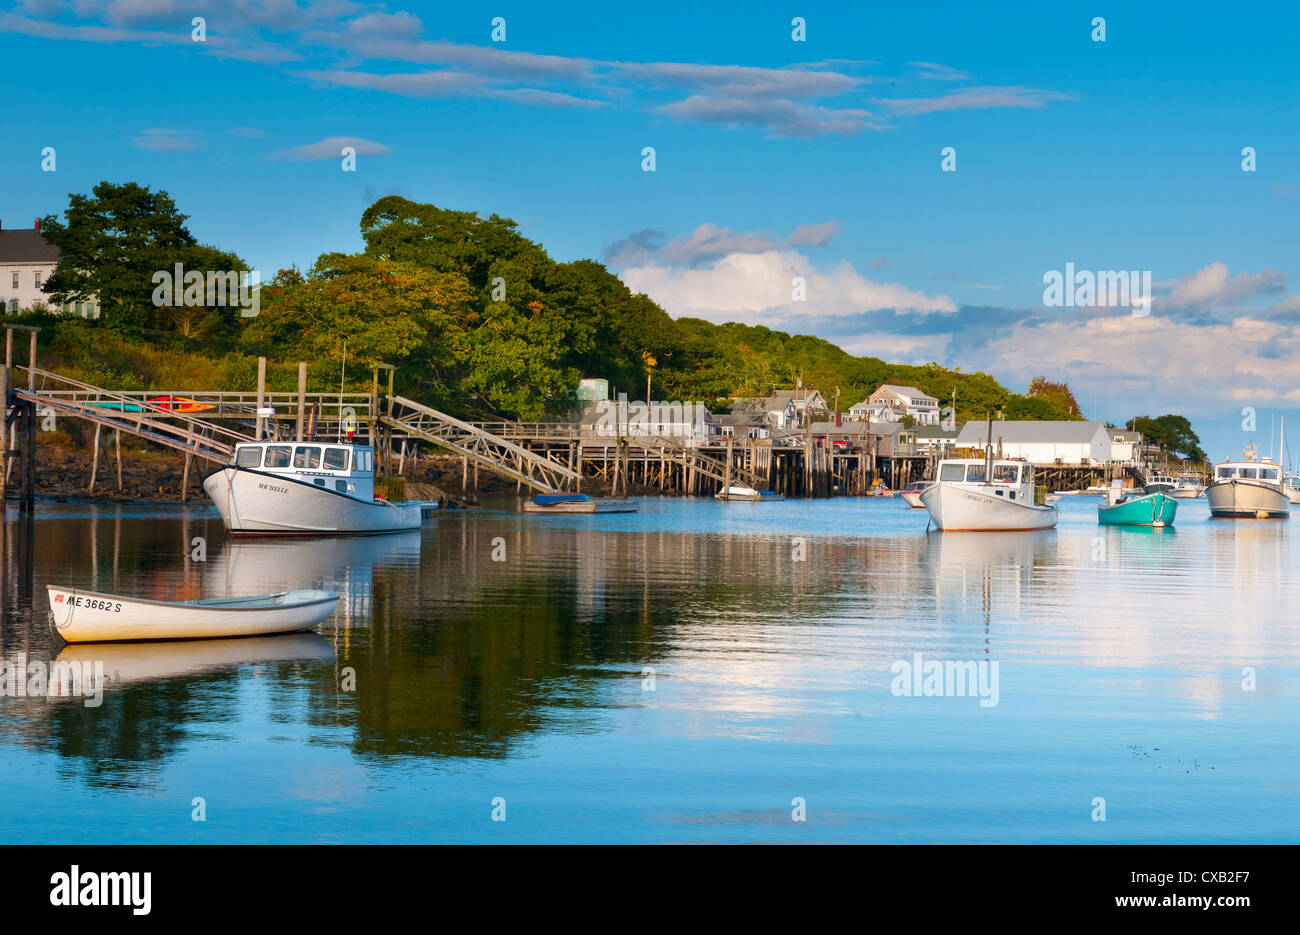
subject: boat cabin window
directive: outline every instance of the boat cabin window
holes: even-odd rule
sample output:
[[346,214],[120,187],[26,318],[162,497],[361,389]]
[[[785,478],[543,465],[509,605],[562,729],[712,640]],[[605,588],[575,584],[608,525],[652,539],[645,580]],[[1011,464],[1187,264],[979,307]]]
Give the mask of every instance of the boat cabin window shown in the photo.
[[1016,484],[1018,476],[1018,467],[1015,465],[995,465],[993,471],[994,483],[1011,484]]
[[356,450],[355,462],[356,470],[367,473],[373,471],[373,453],[367,449]]
[[262,452],[262,448],[253,446],[255,447],[242,447],[237,450],[235,460],[237,466],[249,468],[256,468],[261,466]]
[[983,463],[967,465],[966,481],[969,483],[983,483],[985,480],[985,467]]
[[1275,482],[1278,480],[1278,469],[1274,468],[1263,468],[1259,470],[1260,479]]
[[941,465],[939,480],[947,482],[959,482],[963,481],[965,474],[965,466],[959,463],[946,463]]
[[1230,479],[1233,475],[1233,469],[1228,467],[1218,467],[1216,470],[1216,477],[1219,479]]
[[293,466],[296,468],[314,469],[319,467],[321,450],[315,447],[299,446],[295,448]]
[[326,448],[324,454],[324,468],[331,470],[348,470],[348,450],[343,448]]
[[1241,468],[1239,474],[1240,477],[1248,479],[1257,479],[1258,471],[1256,468]]
[[267,447],[265,456],[264,466],[268,468],[286,468],[290,466],[291,454],[292,448],[287,445],[272,445]]

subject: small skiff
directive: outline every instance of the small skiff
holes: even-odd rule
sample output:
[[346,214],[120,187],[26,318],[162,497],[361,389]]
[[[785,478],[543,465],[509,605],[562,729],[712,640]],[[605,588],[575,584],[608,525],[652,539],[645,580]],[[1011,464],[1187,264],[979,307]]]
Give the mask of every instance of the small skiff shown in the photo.
[[741,485],[729,485],[715,495],[715,499],[722,502],[754,502],[784,500],[784,495],[779,495],[772,491],[760,491],[750,487]]
[[51,585],[47,587],[54,630],[67,643],[175,639],[197,639],[264,635],[308,630],[331,616],[340,597],[324,590],[301,589],[255,596],[179,601],[154,601]]
[[557,495],[539,495],[523,504],[524,512],[531,513],[584,514],[607,513],[633,513],[637,511],[637,502],[627,499],[592,499],[584,494],[559,494]]
[[1125,499],[1117,499],[1111,503],[1098,505],[1098,520],[1101,525],[1117,525],[1163,527],[1173,525],[1177,509],[1177,500],[1162,489],[1155,492]]
[[913,482],[899,494],[901,498],[909,507],[924,509],[925,505],[921,499],[921,495],[931,482]]

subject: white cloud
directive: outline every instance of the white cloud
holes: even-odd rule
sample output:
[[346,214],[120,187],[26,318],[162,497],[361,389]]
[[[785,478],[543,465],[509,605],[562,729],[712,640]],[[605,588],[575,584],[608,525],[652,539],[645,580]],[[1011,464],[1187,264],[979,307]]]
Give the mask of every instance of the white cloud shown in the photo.
[[[621,277],[632,290],[646,293],[674,316],[699,317],[715,321],[740,321],[778,326],[814,318],[834,317],[881,309],[949,313],[957,311],[954,303],[946,296],[932,296],[895,284],[877,282],[861,276],[846,260],[821,270],[799,251],[785,248],[729,253],[704,266],[686,267],[653,264],[622,269]],[[801,276],[806,283],[806,301],[794,301],[792,280]]]
[[1240,272],[1233,278],[1224,262],[1214,262],[1187,276],[1173,288],[1163,301],[1164,306],[1174,309],[1217,306],[1229,304],[1259,295],[1279,294],[1285,290],[1286,276],[1278,271],[1266,268],[1255,274]]
[[272,154],[271,159],[278,161],[316,161],[342,158],[343,147],[352,147],[359,156],[382,156],[391,153],[391,148],[381,143],[360,138],[350,137],[329,137],[314,143],[298,147],[282,149]]

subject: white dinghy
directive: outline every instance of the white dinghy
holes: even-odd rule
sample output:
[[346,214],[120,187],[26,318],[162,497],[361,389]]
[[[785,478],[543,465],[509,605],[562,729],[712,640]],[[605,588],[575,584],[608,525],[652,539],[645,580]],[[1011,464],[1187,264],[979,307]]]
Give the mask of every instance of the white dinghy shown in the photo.
[[197,639],[264,635],[308,630],[331,616],[339,599],[337,594],[321,590],[301,589],[256,596],[178,601],[154,601],[51,585],[47,587],[54,630],[67,643],[150,640]]

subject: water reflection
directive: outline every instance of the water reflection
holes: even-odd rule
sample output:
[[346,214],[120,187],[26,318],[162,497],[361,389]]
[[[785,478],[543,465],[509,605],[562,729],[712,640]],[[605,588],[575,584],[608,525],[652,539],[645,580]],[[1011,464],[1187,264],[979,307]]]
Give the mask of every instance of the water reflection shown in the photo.
[[[896,795],[955,802],[988,765],[975,761],[948,787],[950,746],[978,735],[1011,756],[1036,796],[1056,796],[1063,776],[1096,778],[1117,723],[1168,733],[1191,721],[1225,720],[1242,707],[1237,672],[1245,664],[1272,666],[1270,679],[1296,665],[1300,640],[1284,609],[1299,580],[1283,523],[1211,524],[1187,510],[1173,530],[1098,527],[1094,505],[1067,506],[1061,528],[1033,533],[927,535],[915,515],[876,504],[775,504],[771,529],[757,523],[740,536],[707,524],[735,516],[682,503],[654,504],[632,525],[537,523],[516,512],[445,514],[417,533],[370,538],[229,543],[217,518],[200,511],[149,514],[107,510],[44,516],[32,528],[0,523],[0,650],[71,662],[102,660],[111,683],[100,708],[36,699],[0,699],[0,758],[54,753],[66,779],[95,787],[144,788],[205,761],[204,781],[219,789],[249,782],[270,799],[282,794],[286,767],[310,787],[321,776],[349,776],[349,794],[366,795],[370,781],[429,798],[454,771],[511,776],[535,798],[599,769],[628,788],[627,802],[658,801],[663,781],[702,772],[680,812],[688,815],[720,780],[744,784],[773,773],[831,782],[870,770],[876,784],[891,782],[880,764],[908,761],[916,775]],[[54,647],[44,623],[44,584],[54,579],[126,593],[209,596],[322,586],[342,595],[339,612],[317,634],[186,644]],[[916,652],[931,658],[1001,660],[1005,680],[1000,708],[902,704],[889,693],[890,664]],[[273,751],[234,742],[261,730],[278,738]],[[211,772],[213,750],[241,770]],[[1057,746],[1047,761],[1035,749],[1048,735]],[[310,826],[296,799],[280,806]],[[206,540],[206,561],[193,560],[195,538]],[[847,778],[840,795],[870,795]],[[839,758],[831,769],[813,747]],[[1027,717],[1037,742],[1022,741]]]

